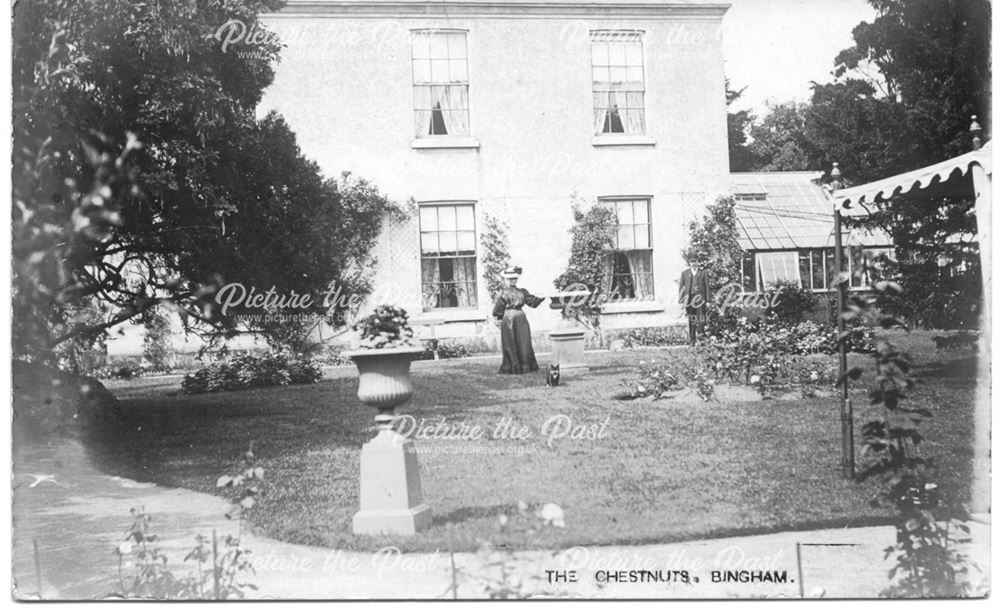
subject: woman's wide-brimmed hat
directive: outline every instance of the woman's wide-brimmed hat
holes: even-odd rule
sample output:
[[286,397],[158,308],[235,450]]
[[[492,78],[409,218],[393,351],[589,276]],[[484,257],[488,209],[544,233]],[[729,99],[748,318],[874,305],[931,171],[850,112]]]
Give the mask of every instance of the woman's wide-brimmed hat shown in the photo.
[[522,273],[522,268],[518,266],[509,266],[500,274],[504,278],[515,278],[519,277]]

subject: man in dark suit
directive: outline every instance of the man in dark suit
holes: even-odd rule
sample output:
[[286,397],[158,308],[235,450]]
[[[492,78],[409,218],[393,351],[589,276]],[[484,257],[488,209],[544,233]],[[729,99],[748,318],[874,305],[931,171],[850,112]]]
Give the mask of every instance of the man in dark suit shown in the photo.
[[692,345],[697,344],[698,334],[703,334],[707,307],[711,298],[709,274],[706,270],[700,269],[696,261],[691,261],[688,269],[684,270],[679,281],[679,301],[684,308],[688,318],[689,332],[689,340]]

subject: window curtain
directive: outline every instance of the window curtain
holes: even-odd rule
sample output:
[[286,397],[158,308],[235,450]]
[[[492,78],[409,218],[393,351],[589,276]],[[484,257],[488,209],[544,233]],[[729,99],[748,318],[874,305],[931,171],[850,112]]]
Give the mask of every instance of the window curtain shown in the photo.
[[440,271],[437,259],[426,259],[422,261],[421,275],[423,298],[423,307],[425,311],[430,310],[439,306],[440,299],[439,295],[440,291]]
[[764,289],[768,289],[772,283],[779,281],[788,281],[801,285],[798,269],[798,253],[794,251],[783,252],[762,252],[757,254],[757,261]]
[[612,90],[595,93],[595,133],[599,134],[616,133],[627,133],[642,132],[644,129],[641,112],[633,113],[629,108],[627,95],[625,91],[617,90],[615,85],[611,83]]
[[625,132],[633,134],[645,134],[643,92],[626,92],[627,104],[627,119],[625,127]]
[[416,136],[420,137],[429,135],[433,132],[431,127],[433,110],[434,104],[430,86],[414,86],[414,105],[416,117],[415,121],[416,127]]
[[466,258],[457,258],[453,260],[454,286],[458,307],[477,307],[475,260],[474,256]]
[[651,281],[651,254],[647,251],[634,250],[625,252],[627,261],[629,265],[635,292],[635,298],[642,300],[651,299],[653,295]]
[[608,92],[598,92],[594,94],[594,128],[595,134],[600,134],[604,132],[604,128],[608,118]]
[[629,133],[628,125],[629,117],[627,98],[625,91],[619,89],[619,85],[613,84],[613,89],[609,96],[609,102],[608,104],[611,109],[609,119],[609,129],[605,132]]
[[[469,130],[468,105],[468,91],[466,85],[445,85],[432,87],[430,91],[431,97],[428,101],[428,107],[434,108],[427,112],[427,118],[425,123],[427,127],[426,134],[439,134],[459,135],[468,134]],[[439,132],[441,127],[434,129],[432,125],[437,118],[444,126],[444,133]]]

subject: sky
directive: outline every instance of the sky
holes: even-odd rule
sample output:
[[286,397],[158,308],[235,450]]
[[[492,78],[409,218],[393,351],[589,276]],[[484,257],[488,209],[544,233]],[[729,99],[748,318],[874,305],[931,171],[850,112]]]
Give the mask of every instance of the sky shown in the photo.
[[729,0],[732,5],[724,18],[723,43],[726,62],[725,71],[735,89],[746,87],[742,97],[731,109],[750,109],[760,117],[766,112],[766,101],[807,101],[811,96],[809,81],[824,83],[832,80],[833,60],[840,51],[853,45],[852,30],[860,22],[873,20],[876,13],[865,0]]

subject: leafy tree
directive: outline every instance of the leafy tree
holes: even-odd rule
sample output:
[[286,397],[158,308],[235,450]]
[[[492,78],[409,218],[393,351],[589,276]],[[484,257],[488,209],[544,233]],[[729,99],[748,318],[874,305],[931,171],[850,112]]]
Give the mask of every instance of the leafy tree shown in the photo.
[[747,147],[753,163],[750,170],[757,171],[801,171],[819,168],[814,160],[818,152],[808,138],[805,128],[810,106],[804,103],[788,102],[781,104],[768,104],[768,112],[761,120],[754,123],[749,130],[751,141]]
[[[709,273],[711,292],[716,295],[727,285],[740,285],[741,267],[744,252],[738,241],[739,229],[736,222],[735,199],[730,196],[722,196],[706,207],[706,213],[701,220],[691,221],[688,226],[688,245],[682,251],[682,257],[689,264],[693,262]],[[708,306],[706,310],[708,331],[711,335],[736,323],[737,313],[731,306],[722,311],[716,306]]]
[[706,213],[701,220],[691,221],[688,226],[688,246],[682,250],[682,257],[688,264],[695,262],[709,273],[713,294],[729,283],[739,284],[743,251],[738,240],[739,229],[736,222],[735,199],[730,196],[723,196],[706,206]]
[[170,318],[165,312],[159,309],[152,309],[146,313],[143,322],[145,333],[143,340],[143,357],[152,370],[163,372],[172,368],[170,359],[173,353],[171,341],[172,332]]
[[[371,240],[389,203],[370,186],[359,180],[323,181],[315,165],[303,158],[288,127],[274,114],[258,121],[254,114],[265,87],[270,84],[280,44],[272,37],[257,41],[254,53],[227,52],[213,35],[222,24],[236,19],[250,28],[262,29],[256,14],[280,8],[278,0],[186,0],[168,3],[133,2],[128,0],[54,0],[16,4],[13,18],[13,295],[15,356],[45,358],[55,345],[81,337],[93,336],[162,304],[174,310],[192,327],[232,332],[238,320],[222,313],[214,297],[220,287],[236,281],[257,289],[317,293],[340,280],[351,282],[348,266]],[[89,298],[106,305],[104,318],[83,324],[70,322],[68,307]],[[347,289],[364,287],[354,281]]]
[[[867,97],[877,99],[894,108],[893,112],[880,116],[865,112],[861,114],[893,122],[873,123],[884,138],[893,143],[909,142],[897,149],[884,150],[884,159],[897,162],[870,167],[859,163],[851,178],[867,181],[957,155],[970,150],[969,121],[972,114],[979,114],[988,133],[991,92],[990,48],[991,7],[988,0],[869,0],[880,14],[872,23],[861,23],[854,30],[855,45],[836,56],[836,74],[845,83],[864,81],[870,90]],[[855,169],[846,156],[841,169]],[[857,108],[857,101],[849,107]]]
[[[756,170],[753,155],[747,145],[747,133],[754,118],[747,109],[734,112],[727,112],[727,121],[730,171],[739,172]],[[726,83],[726,102],[728,107],[740,99],[746,87],[737,90],[732,88],[728,77]]]
[[[860,23],[853,32],[855,44],[836,57],[836,82],[815,87],[805,126],[807,139],[814,144],[813,161],[829,168],[830,161],[838,161],[848,184],[863,183],[937,162],[971,150],[970,117],[977,114],[985,132],[989,133],[991,66],[991,6],[987,0],[869,0],[880,14],[872,23]],[[944,327],[973,324],[982,293],[973,199],[969,197],[900,196],[872,207],[873,214],[854,223],[887,231],[894,239],[897,261],[889,268],[906,288],[906,300],[895,295],[884,302],[885,311],[919,322]]]

